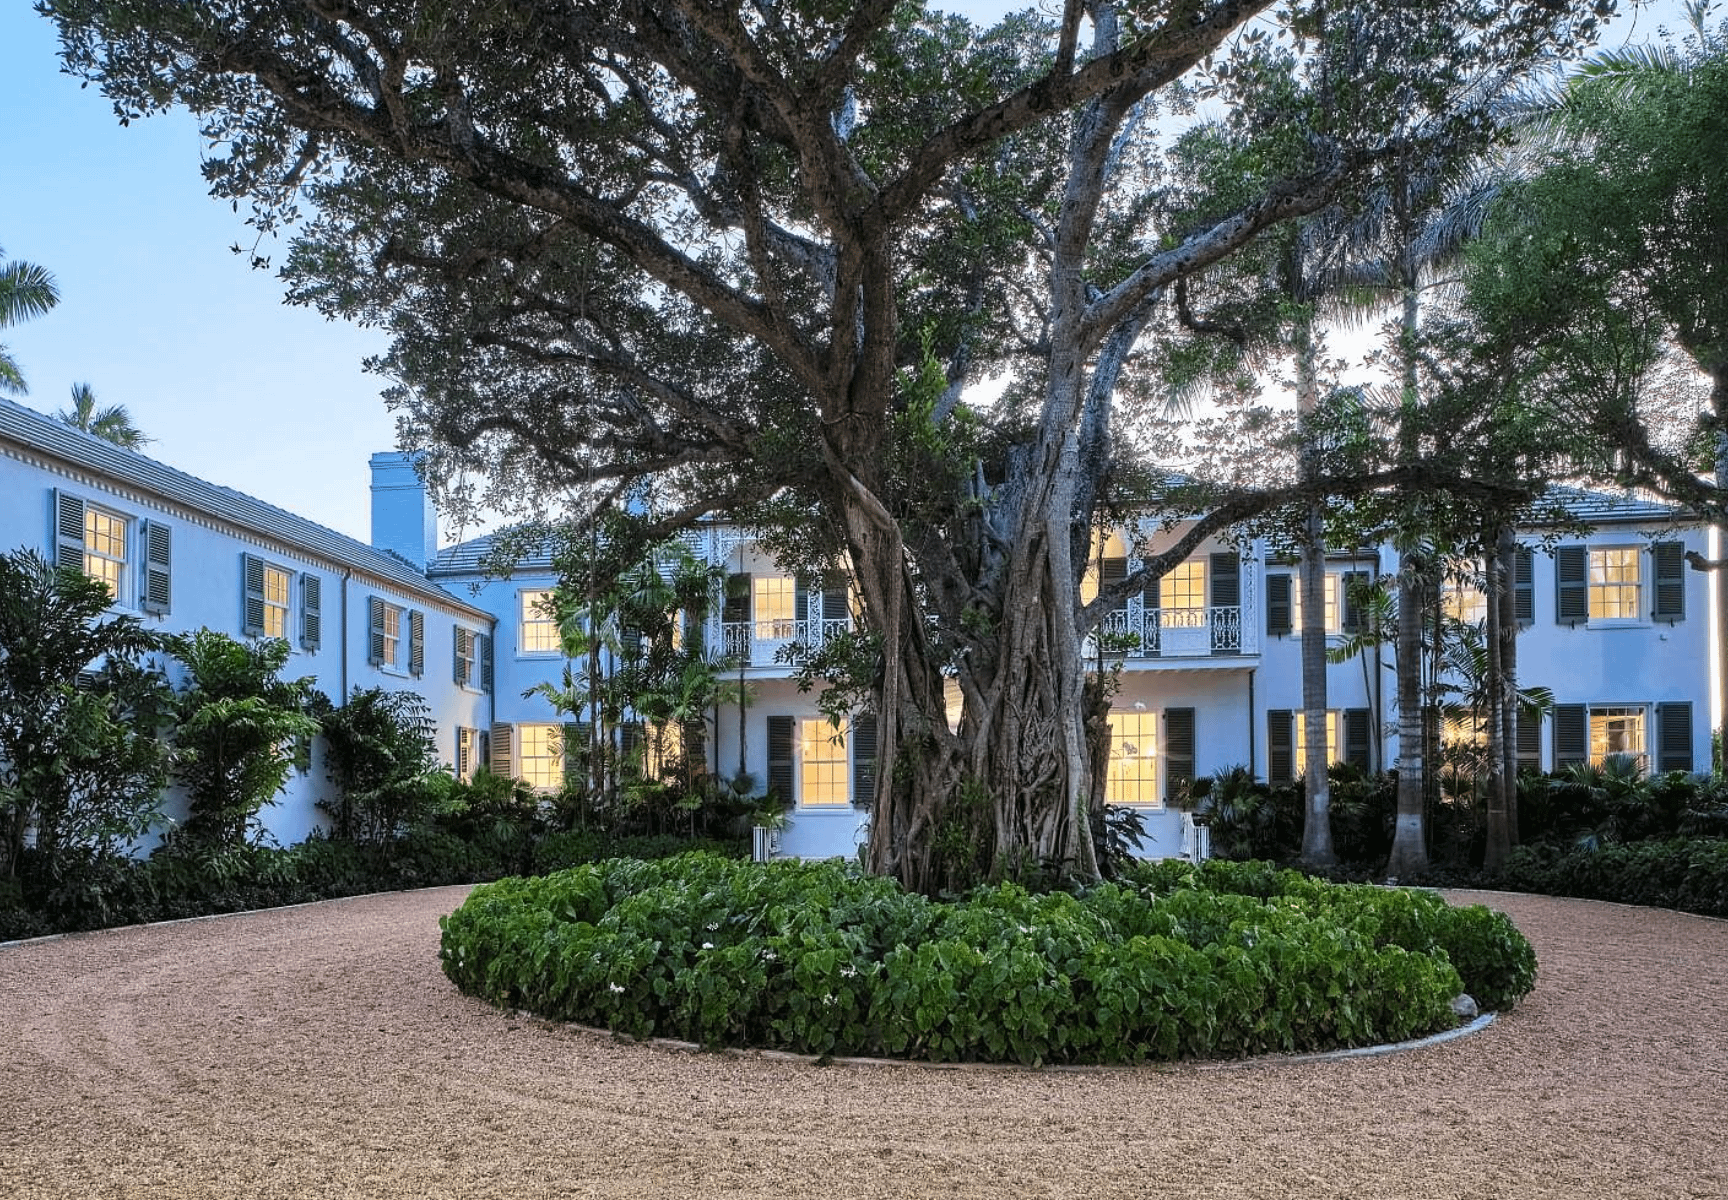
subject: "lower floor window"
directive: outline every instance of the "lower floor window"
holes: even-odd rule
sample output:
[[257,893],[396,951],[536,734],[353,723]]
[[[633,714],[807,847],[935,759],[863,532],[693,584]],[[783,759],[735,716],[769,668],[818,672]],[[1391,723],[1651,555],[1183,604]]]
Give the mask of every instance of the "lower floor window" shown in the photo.
[[[1341,716],[1340,710],[1330,710],[1326,713],[1325,730],[1324,762],[1327,766],[1340,760],[1339,748],[1342,742],[1339,731]],[[1307,722],[1305,712],[1295,711],[1294,715],[1294,769],[1297,776],[1305,775],[1307,763],[1306,740]]]
[[1589,712],[1589,756],[1592,764],[1600,766],[1609,756],[1618,755],[1633,757],[1641,763],[1645,762],[1648,747],[1645,730],[1645,710],[1640,706],[1591,708]]
[[825,718],[800,720],[799,724],[800,760],[799,802],[806,806],[844,805],[849,803],[847,748],[848,722],[842,721],[838,729]]
[[1110,753],[1104,798],[1108,804],[1145,806],[1159,805],[1157,759],[1157,714],[1143,711],[1114,711],[1109,714]]
[[558,789],[563,783],[563,757],[562,732],[559,726],[552,724],[524,724],[518,726],[518,778],[539,790],[550,791]]

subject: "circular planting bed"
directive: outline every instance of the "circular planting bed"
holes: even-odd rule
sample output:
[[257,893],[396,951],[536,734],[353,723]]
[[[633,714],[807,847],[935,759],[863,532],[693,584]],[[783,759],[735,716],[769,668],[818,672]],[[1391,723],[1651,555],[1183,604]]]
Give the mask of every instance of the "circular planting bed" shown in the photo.
[[1534,986],[1535,953],[1506,917],[1482,907],[1452,908],[1431,892],[1327,884],[1261,864],[1145,864],[1082,895],[1032,895],[1012,884],[982,889],[954,902],[934,902],[835,863],[744,863],[701,854],[654,862],[615,859],[541,877],[485,884],[441,924],[443,970],[463,991],[499,1005],[638,1037],[665,1036],[703,1044],[946,1061],[1097,1063],[1320,1050],[1405,1040],[1458,1025],[1453,999],[1466,992],[1485,1009],[1507,1008]]

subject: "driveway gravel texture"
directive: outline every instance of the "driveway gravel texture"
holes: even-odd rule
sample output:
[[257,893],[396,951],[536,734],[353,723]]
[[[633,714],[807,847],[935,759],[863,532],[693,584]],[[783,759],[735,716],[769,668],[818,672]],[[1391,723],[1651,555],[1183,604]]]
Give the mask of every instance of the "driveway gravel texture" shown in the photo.
[[754,1054],[704,1054],[630,1042],[503,1012],[459,994],[439,972],[437,917],[460,903],[467,889],[445,888],[21,944],[0,949],[0,1197],[822,1197],[1081,1197],[1644,1198],[1728,1198],[1728,923],[1658,910],[1509,894],[1452,893],[1506,910],[1535,943],[1542,963],[1536,992],[1485,1031],[1440,1045],[1373,1058],[1060,1070],[827,1065]]

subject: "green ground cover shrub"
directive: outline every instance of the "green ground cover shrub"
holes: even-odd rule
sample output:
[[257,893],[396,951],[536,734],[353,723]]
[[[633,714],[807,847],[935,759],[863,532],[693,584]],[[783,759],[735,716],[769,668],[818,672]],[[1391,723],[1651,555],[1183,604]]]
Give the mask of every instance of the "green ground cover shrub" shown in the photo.
[[1541,845],[1520,847],[1509,857],[1500,885],[1516,890],[1670,908],[1713,916],[1728,917],[1728,839],[1675,837],[1666,839],[1618,844]]
[[1505,918],[1479,909],[1457,915],[1433,894],[1326,884],[1263,864],[1223,864],[1203,870],[1165,863],[1147,863],[1082,895],[1032,894],[1012,883],[978,890],[955,902],[930,901],[835,863],[746,863],[693,853],[661,861],[607,860],[532,879],[507,879],[480,888],[441,925],[443,970],[464,991],[497,1004],[637,1036],[672,1036],[711,1046],[748,1045],[823,1055],[866,1054],[949,1061],[1114,1062],[1304,1050],[1392,1041],[1451,1027],[1450,1002],[1468,980],[1501,1007],[1527,992],[1535,977],[1531,950]]

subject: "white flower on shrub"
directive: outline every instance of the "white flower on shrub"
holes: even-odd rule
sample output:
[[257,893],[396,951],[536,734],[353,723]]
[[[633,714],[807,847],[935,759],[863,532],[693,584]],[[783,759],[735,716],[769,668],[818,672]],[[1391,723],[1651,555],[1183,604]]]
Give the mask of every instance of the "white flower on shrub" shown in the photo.
[[614,982],[610,982],[608,985],[610,991],[615,994],[623,994],[626,989],[622,986]]
[[714,944],[711,942],[703,942],[701,946],[702,950],[706,951],[714,949]]
[[824,995],[822,1002],[825,1006],[833,1006],[837,1001],[836,996],[832,993],[828,993]]
[[841,968],[840,973],[842,977],[850,978],[856,976],[858,972],[856,967],[852,965],[848,965]]

